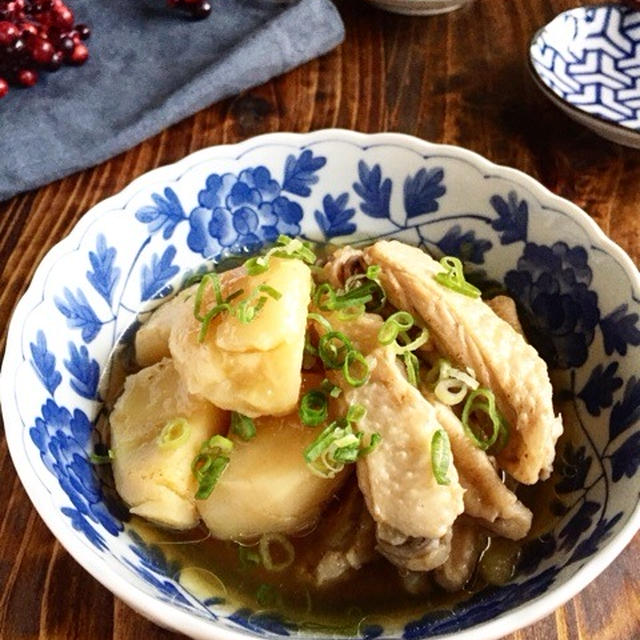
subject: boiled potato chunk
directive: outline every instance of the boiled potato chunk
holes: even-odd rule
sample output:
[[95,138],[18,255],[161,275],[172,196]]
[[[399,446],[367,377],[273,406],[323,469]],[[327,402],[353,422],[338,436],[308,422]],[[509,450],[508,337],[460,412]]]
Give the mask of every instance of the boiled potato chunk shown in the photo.
[[147,322],[140,327],[135,336],[135,354],[137,363],[142,367],[146,367],[156,363],[165,357],[170,357],[169,342],[169,337],[172,325],[180,315],[182,305],[193,310],[193,299],[198,285],[194,285],[183,290],[170,300],[162,304],[152,313]]
[[296,412],[283,417],[262,417],[255,420],[257,435],[246,443],[234,436],[234,447],[230,454],[230,462],[211,494],[206,500],[196,502],[200,515],[215,538],[236,540],[249,539],[268,533],[291,533],[299,531],[315,523],[326,503],[342,484],[350,470],[346,468],[331,479],[316,476],[309,470],[302,452],[319,434],[322,427],[312,428],[302,425]]
[[[161,304],[151,315],[147,321],[138,330],[135,337],[135,354],[137,363],[143,367],[149,366],[158,362],[165,357],[170,357],[169,340],[172,326],[182,317],[182,313],[193,314],[196,294],[198,287],[198,283],[182,290],[171,299]],[[220,278],[223,288],[235,288],[235,283],[242,277],[246,275],[246,271],[242,266],[220,274]]]
[[[189,394],[179,377],[170,359],[163,359],[158,363],[127,377],[122,395],[118,399],[110,417],[111,445],[114,455],[112,466],[117,491],[130,508],[130,512],[171,528],[186,529],[195,526],[200,521],[195,506],[196,481],[191,470],[191,463],[205,440],[215,434],[226,433],[228,426],[228,415],[205,400]],[[185,418],[188,424],[186,438],[176,446],[161,445],[159,437],[166,423],[177,418]]]
[[[311,275],[309,267],[299,260],[272,257],[267,272],[254,276],[245,275],[230,283],[221,279],[222,291],[225,298],[240,289],[243,293],[232,301],[234,308],[264,284],[280,294],[278,300],[265,293],[266,303],[252,321],[244,323],[232,313],[223,312],[214,317],[203,341],[199,341],[200,323],[194,316],[193,310],[184,305],[171,330],[169,344],[175,367],[185,381],[190,392],[204,397],[217,406],[253,417],[264,415],[284,415],[292,411],[297,403],[301,381],[301,369],[305,338],[307,309],[310,299]],[[205,292],[202,311],[216,306],[210,286]]]

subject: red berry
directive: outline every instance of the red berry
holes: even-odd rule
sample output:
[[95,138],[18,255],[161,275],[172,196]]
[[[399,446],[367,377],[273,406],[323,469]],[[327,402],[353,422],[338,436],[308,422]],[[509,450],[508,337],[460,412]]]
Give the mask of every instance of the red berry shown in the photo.
[[0,45],[6,46],[10,44],[18,37],[19,33],[18,29],[12,22],[6,21],[0,21]]
[[55,16],[54,20],[56,25],[63,27],[67,27],[71,28],[74,23],[74,17],[72,11],[68,7],[64,6],[55,10]]
[[91,30],[89,26],[85,24],[79,24],[75,26],[75,29],[79,35],[79,37],[83,40],[88,40],[91,34]]
[[18,25],[22,31],[23,36],[29,34],[33,36],[37,36],[39,32],[38,27],[34,23],[30,22],[22,22]]
[[47,66],[47,70],[51,72],[55,72],[61,67],[64,60],[64,56],[62,52],[55,51],[52,56]]
[[28,69],[22,69],[18,72],[17,77],[18,83],[25,87],[29,87],[34,86],[37,82],[38,78],[37,74],[34,70]]
[[34,61],[39,65],[45,66],[50,62],[54,52],[54,48],[52,44],[46,40],[39,38],[32,38],[29,44],[29,50]]
[[9,87],[8,83],[4,78],[0,78],[0,98],[4,97],[8,93]]
[[83,43],[79,43],[75,45],[75,46],[69,58],[70,63],[78,66],[83,64],[87,60],[89,55],[88,48]]

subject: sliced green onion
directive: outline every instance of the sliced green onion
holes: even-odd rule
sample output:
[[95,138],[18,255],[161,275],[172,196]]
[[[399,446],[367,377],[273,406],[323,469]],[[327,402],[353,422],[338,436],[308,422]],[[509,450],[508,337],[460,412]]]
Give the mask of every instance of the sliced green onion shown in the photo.
[[365,304],[358,304],[358,305],[347,307],[338,311],[338,318],[343,321],[347,321],[354,320],[360,317],[365,313],[366,309]]
[[267,296],[258,296],[262,291],[277,301],[283,296],[280,292],[266,284],[262,284],[252,291],[248,297],[237,305],[233,311],[237,318],[244,324],[250,323],[258,314],[262,309],[268,300]]
[[362,418],[364,414],[364,408],[355,404],[356,408],[347,414],[347,418],[338,419],[326,427],[321,433],[304,451],[304,456],[309,468],[314,474],[324,478],[332,478],[344,468],[345,464],[353,463],[373,450],[381,440],[379,434],[372,435],[368,445],[364,447],[362,433],[354,433],[349,420],[354,422]]
[[198,482],[198,489],[195,495],[196,499],[207,499],[210,495],[222,474],[228,465],[230,460],[227,454],[233,449],[233,442],[221,435],[215,435],[204,441],[201,446],[199,454],[193,459],[191,466],[192,473]]
[[332,443],[331,450],[331,459],[333,462],[346,464],[355,462],[358,458],[358,456],[362,434],[348,433],[342,437],[337,439]]
[[191,427],[186,419],[181,416],[167,422],[161,431],[157,440],[158,446],[165,449],[176,448],[185,443],[188,439],[191,431]]
[[346,354],[342,369],[345,380],[353,387],[359,387],[363,385],[368,381],[370,372],[370,367],[362,353],[356,350],[349,350]]
[[94,452],[91,453],[89,457],[90,462],[95,465],[110,464],[115,457],[115,454],[113,450],[109,448],[106,454],[102,454]]
[[280,235],[276,242],[276,246],[273,247],[262,256],[255,256],[249,259],[245,263],[245,267],[249,275],[258,275],[268,271],[270,259],[273,256],[290,259],[299,259],[310,265],[314,264],[316,260],[316,256],[309,244],[298,239],[293,239],[284,235]]
[[321,387],[324,392],[328,395],[333,398],[337,398],[341,395],[342,391],[340,387],[332,383],[332,382],[325,378],[322,383]]
[[322,315],[317,313],[312,312],[307,314],[308,319],[316,322],[321,325],[323,329],[327,331],[331,331],[332,327],[329,321]]
[[326,312],[335,310],[335,300],[336,294],[332,286],[328,283],[322,283],[316,287],[313,298],[314,304],[317,308]]
[[198,482],[198,490],[196,491],[195,498],[201,500],[207,499],[213,490],[223,472],[229,464],[229,458],[225,456],[214,456],[208,453],[200,453],[194,459],[192,463],[192,472]]
[[221,305],[223,302],[220,279],[217,273],[208,273],[203,276],[196,291],[194,302],[194,315],[197,320],[204,323],[205,318],[200,314],[205,288],[210,284],[213,288],[216,300],[216,305]]
[[[258,547],[263,566],[268,570],[277,572],[283,570],[292,564],[295,558],[295,551],[293,546],[289,540],[281,534],[275,533],[265,534],[259,539]],[[281,560],[276,560],[272,551],[272,546],[278,550],[278,555],[284,558]]]
[[250,547],[239,544],[238,549],[238,557],[240,564],[242,568],[246,569],[258,566],[261,564],[261,560],[260,556],[258,552],[254,547]]
[[449,406],[453,406],[458,404],[464,400],[468,392],[467,386],[459,380],[452,378],[446,378],[437,382],[434,389],[434,393],[439,401]]
[[437,483],[440,485],[450,485],[450,479],[448,476],[448,471],[451,463],[452,455],[449,439],[447,433],[442,428],[438,428],[433,434],[431,442],[431,461],[433,473]]
[[318,354],[326,368],[331,369],[341,368],[345,363],[347,354],[353,350],[352,344],[345,334],[339,331],[329,331],[320,337],[318,344]]
[[[354,290],[359,290],[361,295],[368,298],[363,304],[369,305],[368,311],[377,312],[382,310],[386,303],[387,298],[385,290],[379,280],[379,276],[381,269],[379,265],[369,265],[365,274],[357,274],[349,277],[345,283],[345,292],[350,292]],[[369,281],[365,285],[359,284],[364,280]],[[373,305],[369,303],[376,301]],[[367,288],[361,289],[364,286]]]
[[252,438],[256,436],[256,427],[253,419],[241,413],[233,411],[231,414],[231,420],[230,427],[232,432],[239,436],[242,440],[247,441],[251,440]]
[[413,315],[405,311],[398,311],[387,318],[378,333],[378,341],[383,345],[388,345],[395,341],[400,332],[406,331],[412,327],[414,323]]
[[339,309],[356,305],[365,305],[373,299],[373,292],[377,290],[377,283],[370,281],[366,281],[355,288],[348,288],[336,296],[336,309]]
[[401,354],[414,351],[427,342],[429,338],[429,332],[427,328],[423,328],[418,336],[413,340],[411,340],[406,332],[400,332],[398,337],[399,337],[403,340],[404,344],[401,345],[396,342],[396,353]]
[[430,370],[426,377],[426,382],[433,386],[435,396],[442,402],[450,406],[458,404],[464,400],[470,390],[476,390],[479,386],[479,382],[475,379],[473,370],[469,368],[465,371],[453,367],[449,361],[441,357]]
[[402,356],[406,370],[408,382],[414,387],[418,387],[419,381],[420,363],[418,358],[412,351],[406,351]]
[[280,608],[282,603],[282,598],[280,593],[277,588],[269,584],[263,583],[258,586],[256,593],[256,600],[261,607],[270,608]]
[[222,303],[214,307],[209,311],[203,317],[201,321],[201,325],[198,336],[198,340],[201,344],[205,338],[212,319],[222,312],[229,311],[231,307],[228,303]]
[[281,234],[276,241],[279,246],[275,246],[274,254],[278,257],[299,259],[310,265],[314,264],[316,260],[316,255],[311,247],[311,243],[289,237]]
[[262,284],[258,286],[258,291],[266,293],[268,295],[276,301],[282,299],[282,293],[274,288],[267,284]]
[[309,391],[302,396],[299,408],[299,415],[303,424],[313,427],[318,425],[325,421],[328,415],[328,400],[325,392],[321,389],[315,389]]
[[381,434],[377,433],[372,433],[370,437],[369,444],[361,448],[359,453],[359,457],[363,457],[363,456],[367,455],[377,448],[382,439]]
[[[479,387],[468,396],[463,409],[461,420],[466,433],[476,446],[485,451],[495,444],[500,436],[502,430],[508,433],[506,423],[504,419],[500,414],[496,406],[495,397],[492,391],[483,387]],[[473,414],[484,414],[490,422],[490,426],[491,432],[487,435],[482,425],[478,426],[477,432],[472,428],[471,421]]]
[[445,268],[445,272],[440,272],[434,275],[434,279],[440,284],[456,292],[470,297],[477,298],[481,296],[481,292],[477,287],[466,281],[461,260],[452,256],[445,256],[440,260],[440,264]]
[[366,407],[363,405],[355,403],[355,404],[350,405],[347,411],[346,417],[347,423],[357,423],[364,418],[367,412]]
[[315,461],[329,445],[334,438],[334,432],[339,428],[340,421],[335,421],[326,426],[321,433],[305,448],[304,453],[305,460],[309,463]]
[[255,256],[248,259],[245,263],[245,267],[248,275],[253,276],[260,275],[268,270],[268,266],[269,260],[267,255],[260,256]]

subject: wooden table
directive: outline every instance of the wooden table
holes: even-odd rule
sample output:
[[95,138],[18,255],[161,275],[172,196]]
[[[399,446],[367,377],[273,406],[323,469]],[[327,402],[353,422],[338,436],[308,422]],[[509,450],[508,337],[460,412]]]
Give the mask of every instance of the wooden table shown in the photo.
[[[333,52],[252,90],[208,108],[108,162],[0,204],[0,322],[4,327],[43,255],[64,236],[91,206],[120,190],[135,177],[209,145],[235,142],[260,133],[339,127],[370,132],[390,130],[414,134],[427,140],[465,146],[498,163],[519,168],[589,212],[603,230],[627,251],[637,265],[640,260],[640,225],[637,220],[640,197],[640,153],[605,141],[571,121],[543,98],[529,77],[526,65],[526,46],[533,32],[561,11],[575,5],[575,0],[478,0],[470,7],[445,16],[418,19],[385,14],[358,0],[338,1],[348,31],[345,43]],[[0,431],[0,637],[5,640],[137,639],[176,639],[181,637],[156,627],[132,611],[86,573],[53,538],[32,507],[14,472],[3,435]],[[536,625],[509,636],[509,640],[558,639],[638,640],[640,631],[640,535],[636,537],[611,567],[577,597]]]

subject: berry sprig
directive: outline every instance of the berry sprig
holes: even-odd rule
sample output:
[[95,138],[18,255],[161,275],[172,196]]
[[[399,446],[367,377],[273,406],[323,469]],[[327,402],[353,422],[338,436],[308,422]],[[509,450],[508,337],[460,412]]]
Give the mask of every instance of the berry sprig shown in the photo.
[[30,87],[36,84],[40,72],[56,72],[63,64],[81,66],[88,58],[89,52],[84,42],[90,35],[90,28],[84,24],[75,24],[73,12],[62,0],[0,0],[0,98],[8,93],[9,85]]

